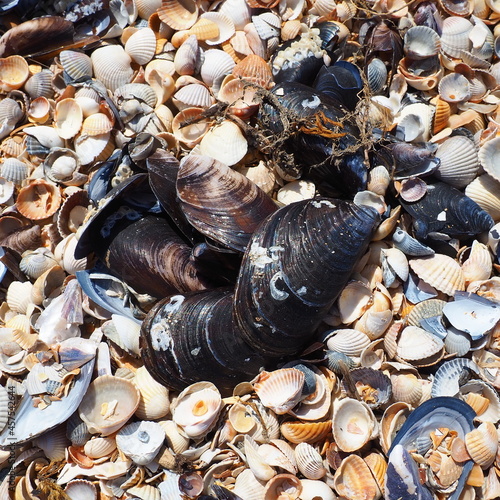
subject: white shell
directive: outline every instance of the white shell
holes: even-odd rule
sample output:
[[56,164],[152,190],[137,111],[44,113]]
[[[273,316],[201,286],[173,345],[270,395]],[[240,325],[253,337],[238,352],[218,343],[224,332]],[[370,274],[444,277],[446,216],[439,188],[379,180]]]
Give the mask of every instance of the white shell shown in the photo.
[[24,132],[28,135],[33,136],[41,145],[50,149],[51,148],[56,147],[63,148],[65,144],[63,139],[59,136],[55,128],[50,126],[40,125],[41,126],[30,127],[26,128]]
[[27,165],[23,162],[15,158],[5,158],[2,163],[0,167],[0,175],[8,181],[12,182],[17,185],[21,185],[22,181],[26,179],[29,173],[29,169]]
[[207,19],[213,22],[218,26],[219,30],[219,34],[216,38],[212,38],[205,41],[208,45],[218,45],[230,39],[234,35],[235,31],[235,26],[233,20],[226,14],[222,13],[220,12],[209,12],[203,13],[200,17],[200,19]]
[[442,28],[441,45],[444,52],[448,55],[454,58],[460,58],[462,51],[467,51],[470,49],[471,43],[469,39],[469,33],[473,28],[473,24],[467,19],[455,16],[451,16],[444,19]]
[[315,194],[316,190],[315,184],[313,182],[305,180],[299,180],[290,182],[280,189],[277,194],[277,200],[281,203],[287,205],[294,202],[313,198]]
[[244,158],[248,150],[248,143],[239,126],[232,121],[226,120],[219,125],[212,127],[204,136],[200,144],[200,154],[209,156],[229,166],[234,165]]
[[299,471],[308,479],[321,479],[327,472],[323,464],[322,457],[314,447],[307,443],[299,443],[295,449],[295,455]]
[[100,81],[109,89],[113,92],[119,87],[127,83],[132,79],[133,73],[131,66],[131,59],[122,46],[118,45],[108,45],[97,49],[92,53],[91,58],[96,79]]
[[144,366],[137,369],[135,377],[133,381],[138,388],[141,394],[140,402],[135,414],[141,419],[146,420],[155,420],[163,417],[168,413],[170,408],[169,393],[168,389],[160,384],[155,380],[151,376]]
[[234,61],[228,53],[218,49],[209,49],[204,54],[204,61],[200,71],[203,82],[209,86],[213,85],[215,81],[220,79],[231,72],[235,65]]
[[500,183],[493,178],[488,173],[477,177],[466,187],[465,194],[479,205],[484,210],[490,214],[492,218],[497,222],[500,218]]
[[64,50],[60,52],[59,57],[61,64],[65,72],[70,76],[72,80],[77,80],[86,77],[93,77],[92,63],[91,58],[84,53],[71,50]]
[[301,482],[302,488],[302,492],[300,495],[300,500],[314,500],[318,499],[325,500],[336,500],[336,496],[332,489],[325,482],[318,480],[302,479]]
[[91,481],[80,479],[76,479],[69,482],[66,486],[64,492],[73,500],[97,500],[97,490],[95,486]]
[[25,282],[13,281],[9,286],[7,290],[6,301],[9,306],[10,310],[23,314],[27,312],[28,307],[31,302],[31,291],[33,284],[28,281]]
[[86,442],[84,446],[84,453],[90,458],[95,459],[104,457],[110,455],[117,447],[115,437],[96,437],[98,438],[93,438]]
[[488,141],[480,148],[479,153],[479,159],[485,171],[494,178],[498,181],[500,180],[500,137],[497,137]]
[[402,359],[406,361],[412,361],[421,360],[433,356],[443,349],[443,342],[442,340],[419,327],[413,326],[408,326],[403,329],[400,335],[397,345],[397,355]]
[[124,50],[138,65],[146,65],[153,57],[156,50],[156,39],[154,31],[150,28],[142,28],[131,35],[125,44]]
[[443,77],[440,81],[438,87],[440,97],[445,101],[451,103],[458,103],[469,100],[472,97],[470,84],[466,77],[458,73],[452,73]]
[[361,353],[371,342],[370,338],[365,333],[352,329],[341,329],[333,331],[334,335],[327,339],[327,345],[328,349],[343,353],[349,356],[353,356],[355,357],[360,356]]
[[139,465],[147,465],[153,460],[159,451],[165,438],[165,434],[160,424],[148,421],[142,421],[138,422],[134,422],[122,428],[116,435],[116,443],[119,450]]

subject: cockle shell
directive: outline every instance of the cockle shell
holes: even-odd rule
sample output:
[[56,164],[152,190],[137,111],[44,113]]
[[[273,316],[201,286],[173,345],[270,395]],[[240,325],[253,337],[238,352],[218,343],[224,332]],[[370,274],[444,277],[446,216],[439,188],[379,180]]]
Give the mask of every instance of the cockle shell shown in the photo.
[[356,330],[350,329],[341,329],[330,332],[333,334],[327,338],[327,345],[328,349],[346,354],[348,356],[359,356],[363,350],[371,343],[370,338],[366,334]]
[[203,82],[209,86],[212,86],[217,81],[232,71],[235,65],[235,63],[229,54],[219,49],[209,49],[204,54],[204,61],[201,67],[200,72]]
[[200,143],[200,154],[210,156],[229,166],[235,165],[244,157],[248,149],[248,143],[239,126],[229,120],[225,120],[220,124],[213,127],[205,134]]
[[83,122],[83,113],[81,108],[76,99],[68,98],[62,100],[57,103],[54,116],[55,120],[55,127],[60,137],[64,139],[71,139],[79,132]]
[[198,6],[189,0],[163,0],[161,7],[156,11],[162,21],[175,30],[189,29],[194,24],[198,18]]
[[471,43],[469,39],[469,33],[473,28],[473,24],[467,19],[455,16],[451,16],[444,19],[443,24],[441,38],[441,45],[444,52],[448,55],[455,58],[460,58],[462,51],[465,51],[469,50]]
[[72,80],[78,80],[87,77],[92,77],[93,75],[92,61],[90,57],[82,52],[79,52],[71,50],[63,50],[59,55],[60,62],[64,70]]
[[153,58],[156,48],[156,39],[155,34],[151,28],[142,28],[130,36],[124,46],[125,51],[131,58],[135,62],[140,65],[145,65]]
[[219,391],[212,383],[206,382],[200,382],[191,385],[182,391],[177,398],[171,404],[172,418],[182,429],[187,436],[193,438],[198,438],[203,436],[208,433],[216,421],[223,404]]
[[457,103],[469,100],[472,95],[469,82],[466,77],[458,73],[453,73],[445,76],[440,80],[438,88],[440,98],[449,103]]
[[268,465],[264,457],[259,454],[258,450],[258,446],[254,439],[248,435],[244,435],[244,450],[247,463],[256,478],[261,481],[267,481],[276,475],[276,470],[272,467]]
[[492,464],[495,459],[498,447],[498,438],[494,424],[490,422],[483,422],[479,427],[466,434],[465,439],[465,443],[469,454],[474,461],[484,469],[488,468]]
[[291,500],[299,498],[302,491],[302,487],[300,479],[296,476],[291,474],[279,474],[270,479],[266,485],[264,492],[264,500],[277,500],[285,494]]
[[33,181],[19,191],[16,204],[17,208],[21,214],[32,220],[41,220],[51,216],[57,211],[62,201],[62,197],[59,188],[53,184],[42,179],[38,179]]
[[444,346],[443,341],[437,337],[418,327],[414,326],[406,326],[401,333],[397,345],[397,356],[405,361],[418,365],[427,362],[437,362],[437,358],[442,357]]
[[28,176],[30,170],[27,164],[21,161],[16,158],[5,158],[0,166],[0,175],[5,179],[19,186]]
[[28,251],[23,254],[23,257],[19,265],[20,268],[26,275],[35,280],[45,272],[58,264],[49,249],[43,247],[33,251]]
[[366,403],[348,398],[344,399],[335,401],[333,407],[333,435],[336,443],[341,450],[347,452],[356,451],[365,445],[369,440],[374,438],[378,433],[378,425],[372,412]]
[[313,446],[307,443],[299,443],[295,449],[295,457],[297,462],[297,466],[300,472],[308,479],[321,479],[327,472],[321,456]]
[[122,46],[118,45],[108,45],[97,49],[92,53],[91,58],[96,79],[100,80],[105,86],[113,92],[119,87],[131,81],[133,74],[133,70],[131,67],[131,59]]
[[350,455],[343,460],[340,467],[336,471],[333,481],[335,490],[344,497],[355,499],[374,500],[380,498],[381,493],[377,484],[368,466],[362,458],[356,455]]
[[66,494],[72,500],[97,500],[97,490],[95,485],[90,481],[82,479],[76,479],[68,482],[64,490]]
[[0,90],[7,92],[21,88],[28,78],[30,74],[28,64],[24,58],[19,55],[13,55],[6,58],[0,58]]
[[303,443],[301,442],[314,443],[322,439],[331,431],[332,425],[331,420],[320,422],[311,422],[289,421],[282,424],[280,430],[284,438],[293,443]]
[[141,394],[139,405],[136,411],[136,415],[143,420],[155,420],[165,416],[168,412],[170,407],[169,398],[169,393],[168,389],[156,382],[147,371],[145,367],[141,367],[137,369],[133,382],[138,388]]
[[87,441],[84,446],[84,452],[89,458],[96,459],[104,457],[109,455],[115,451],[117,446],[116,441],[114,437],[95,437]]
[[500,220],[500,182],[499,182],[488,174],[484,174],[477,177],[466,187],[465,191],[466,195],[474,201],[496,221]]
[[31,76],[26,82],[24,86],[24,89],[32,99],[35,99],[42,96],[47,98],[51,98],[54,94],[54,91],[51,85],[51,82],[54,75],[51,71],[47,69],[43,69],[43,70]]
[[485,171],[497,181],[500,181],[500,169],[499,165],[500,157],[500,137],[497,137],[488,141],[480,148],[479,153],[479,160]]

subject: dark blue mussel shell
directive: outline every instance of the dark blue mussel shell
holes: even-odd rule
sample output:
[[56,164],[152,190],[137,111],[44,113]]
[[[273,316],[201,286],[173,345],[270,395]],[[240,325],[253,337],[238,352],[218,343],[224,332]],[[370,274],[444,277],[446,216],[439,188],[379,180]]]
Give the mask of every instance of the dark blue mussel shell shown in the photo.
[[444,235],[454,238],[461,238],[470,237],[489,230],[494,224],[492,217],[471,199],[458,190],[445,183],[439,182],[429,186],[425,195],[418,201],[411,203],[400,200],[401,205],[412,217],[416,238],[421,239],[431,238],[435,235]]
[[[340,102],[323,93],[298,83],[284,83],[275,86],[272,91],[284,110],[280,110],[268,103],[264,104],[258,116],[273,134],[291,133],[286,126],[291,122],[296,122],[299,130],[292,133],[284,145],[285,151],[293,153],[295,163],[301,168],[305,175],[315,181],[323,194],[332,195],[339,192],[351,196],[357,192],[366,189],[367,169],[364,160],[364,153],[361,147],[357,148],[359,131],[346,117],[347,110]],[[347,147],[355,151],[342,153]]]

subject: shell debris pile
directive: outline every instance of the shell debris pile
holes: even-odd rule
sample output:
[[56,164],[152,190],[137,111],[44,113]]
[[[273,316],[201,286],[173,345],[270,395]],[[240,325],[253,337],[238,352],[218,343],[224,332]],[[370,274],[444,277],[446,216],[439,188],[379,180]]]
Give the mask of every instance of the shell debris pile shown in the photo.
[[300,500],[495,499],[500,497],[500,261],[500,4],[498,0],[418,1],[394,0],[135,0],[35,2],[11,0],[0,4],[0,499],[185,499]]

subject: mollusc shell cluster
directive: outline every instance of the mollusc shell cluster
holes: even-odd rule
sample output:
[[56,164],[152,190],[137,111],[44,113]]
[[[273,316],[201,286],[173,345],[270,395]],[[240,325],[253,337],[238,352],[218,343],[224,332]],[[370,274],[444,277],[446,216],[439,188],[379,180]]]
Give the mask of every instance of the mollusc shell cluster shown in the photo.
[[500,5],[493,0],[356,2],[325,0],[224,0],[220,1],[164,0],[34,2],[13,0],[0,4],[0,368],[0,498],[284,500],[289,499],[495,499],[500,497],[499,423],[500,419],[500,262]]

